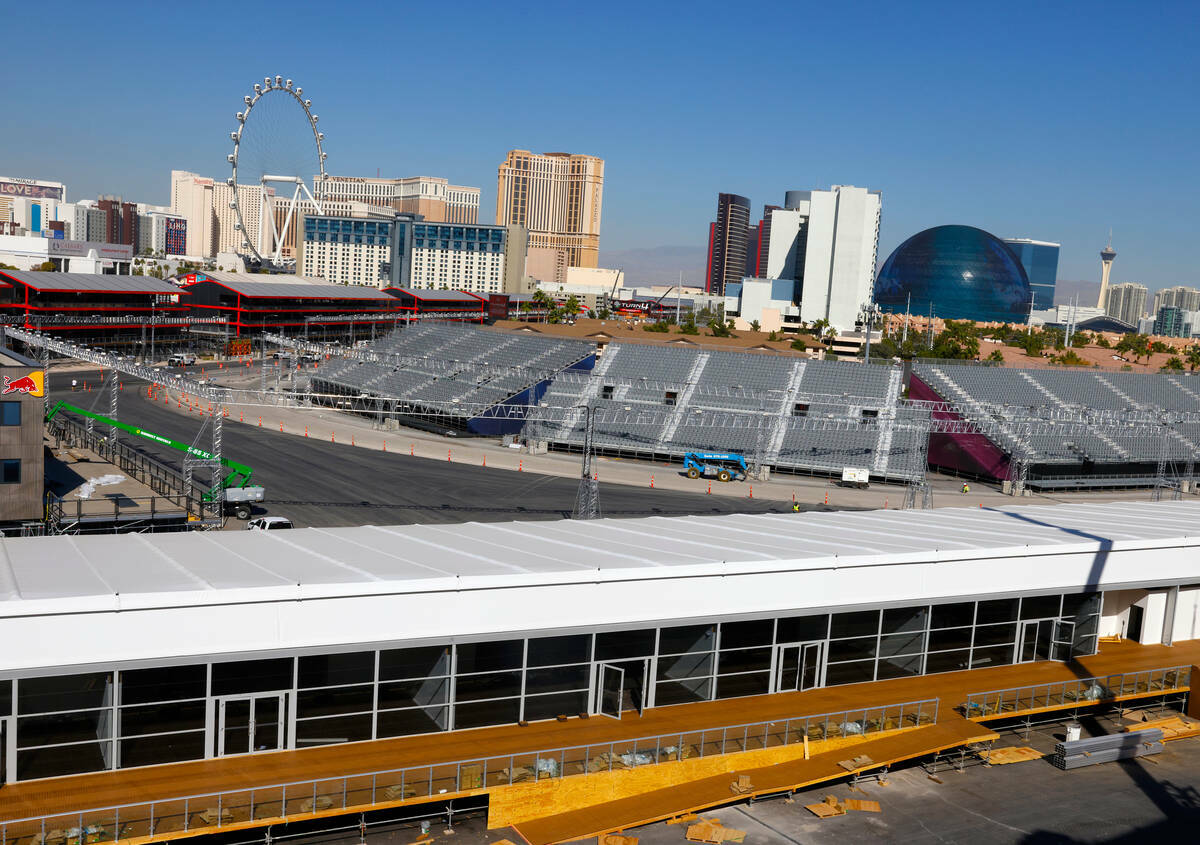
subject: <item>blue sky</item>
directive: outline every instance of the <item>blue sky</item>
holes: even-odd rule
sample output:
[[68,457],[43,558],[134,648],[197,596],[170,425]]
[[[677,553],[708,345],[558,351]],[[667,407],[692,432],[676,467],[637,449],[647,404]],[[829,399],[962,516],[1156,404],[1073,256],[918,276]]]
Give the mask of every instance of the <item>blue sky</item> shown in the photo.
[[1200,66],[1194,40],[1200,28],[1200,3],[990,3],[690,4],[284,3],[279,13],[248,3],[7,4],[0,174],[64,180],[73,199],[114,192],[139,201],[166,202],[172,167],[224,178],[234,113],[252,82],[273,73],[293,77],[313,100],[326,136],[329,172],[342,175],[434,175],[483,188],[481,219],[494,215],[496,168],[509,148],[590,153],[607,159],[601,251],[691,245],[702,252],[719,190],[749,195],[756,208],[781,201],[784,190],[854,183],[884,192],[880,261],[904,238],[930,225],[973,224],[997,234],[1061,241],[1061,279],[1097,279],[1099,250],[1114,229],[1114,279],[1149,285],[1200,284],[1192,247],[1200,214],[1199,108]]

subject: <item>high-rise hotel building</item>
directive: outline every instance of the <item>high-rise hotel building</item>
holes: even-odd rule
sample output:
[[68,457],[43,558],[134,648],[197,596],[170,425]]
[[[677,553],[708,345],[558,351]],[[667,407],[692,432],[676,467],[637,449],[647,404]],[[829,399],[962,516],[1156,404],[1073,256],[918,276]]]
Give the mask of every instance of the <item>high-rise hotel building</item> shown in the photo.
[[527,150],[511,150],[499,168],[496,219],[497,225],[517,225],[529,230],[529,249],[549,249],[563,252],[567,267],[597,268],[605,160],[590,155],[559,153],[535,154]]
[[445,178],[421,176],[395,179],[385,178],[327,176],[322,185],[320,193],[323,199],[360,202],[375,206],[385,206],[399,212],[422,216],[429,222],[472,224],[477,223],[480,198],[480,188],[449,184]]

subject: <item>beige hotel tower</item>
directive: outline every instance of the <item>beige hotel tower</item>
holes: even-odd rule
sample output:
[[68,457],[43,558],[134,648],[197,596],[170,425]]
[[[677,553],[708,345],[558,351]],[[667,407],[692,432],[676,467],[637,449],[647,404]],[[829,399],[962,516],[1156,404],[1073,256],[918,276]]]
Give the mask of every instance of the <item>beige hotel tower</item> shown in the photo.
[[548,249],[558,252],[567,267],[597,268],[604,170],[604,160],[588,155],[561,153],[535,154],[526,150],[512,150],[499,167],[496,224],[522,226],[529,230],[529,250]]

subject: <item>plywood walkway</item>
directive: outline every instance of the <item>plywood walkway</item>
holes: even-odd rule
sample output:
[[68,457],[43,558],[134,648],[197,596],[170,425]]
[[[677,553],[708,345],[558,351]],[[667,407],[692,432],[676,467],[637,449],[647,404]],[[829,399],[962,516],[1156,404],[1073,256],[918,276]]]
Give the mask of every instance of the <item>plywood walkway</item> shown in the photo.
[[530,723],[526,728],[513,725],[280,752],[240,756],[9,784],[0,789],[0,821],[51,815],[319,779],[578,746],[880,706],[921,699],[940,698],[942,720],[960,720],[954,708],[966,701],[967,694],[1024,685],[1057,682],[1118,672],[1200,663],[1200,639],[1170,647],[1129,644],[1104,644],[1102,653],[1067,664],[1047,662],[932,675],[782,694],[656,708],[618,720],[601,717]]
[[759,795],[777,793],[847,776],[852,773],[837,764],[851,753],[868,755],[873,762],[859,771],[871,770],[971,743],[994,741],[998,735],[977,724],[959,719],[855,744],[851,749],[844,748],[815,755],[808,759],[736,772],[749,776],[753,789],[745,795],[731,795],[730,783],[738,775],[722,774],[661,789],[624,799],[518,824],[517,831],[532,845],[550,845],[621,830],[691,812],[697,812]]

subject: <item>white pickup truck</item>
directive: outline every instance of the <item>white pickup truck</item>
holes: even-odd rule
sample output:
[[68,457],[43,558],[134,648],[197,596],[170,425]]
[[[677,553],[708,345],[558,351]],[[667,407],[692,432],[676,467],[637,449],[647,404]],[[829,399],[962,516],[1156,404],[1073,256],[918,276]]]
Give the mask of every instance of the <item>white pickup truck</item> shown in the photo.
[[195,365],[198,361],[196,354],[185,353],[170,356],[168,360],[168,366],[188,366]]

